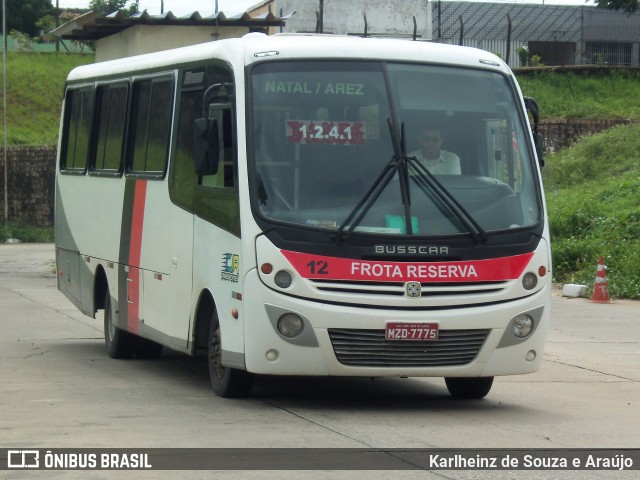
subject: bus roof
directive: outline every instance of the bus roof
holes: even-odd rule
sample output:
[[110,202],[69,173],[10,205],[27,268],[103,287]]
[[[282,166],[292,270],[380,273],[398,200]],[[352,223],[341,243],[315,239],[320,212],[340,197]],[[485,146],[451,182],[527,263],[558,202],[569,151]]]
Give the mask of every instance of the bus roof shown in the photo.
[[158,52],[102,62],[78,67],[70,72],[67,81],[73,83],[134,73],[174,68],[181,65],[200,62],[215,58],[226,61],[238,67],[267,59],[271,60],[300,59],[326,59],[379,60],[434,63],[444,65],[486,68],[506,73],[510,72],[508,66],[497,56],[489,52],[475,48],[401,39],[379,38],[365,38],[353,36],[306,34],[278,34],[270,36],[259,33],[251,33],[239,38],[221,40]]

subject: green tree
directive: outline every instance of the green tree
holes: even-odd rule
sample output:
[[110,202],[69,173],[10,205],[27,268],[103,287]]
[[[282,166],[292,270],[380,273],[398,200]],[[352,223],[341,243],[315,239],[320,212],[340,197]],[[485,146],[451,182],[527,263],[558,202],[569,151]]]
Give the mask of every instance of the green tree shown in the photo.
[[[41,29],[36,24],[38,20],[47,15],[53,15],[55,10],[52,4],[51,0],[6,0],[7,26],[7,31],[11,31],[15,30],[23,33],[31,37],[36,37],[40,35]],[[0,22],[2,15],[0,11]]]
[[640,6],[640,0],[594,0],[595,4],[600,8],[604,8],[612,10],[622,10],[629,14],[636,12]]
[[53,15],[45,15],[36,22],[36,26],[43,32],[43,40],[47,41],[51,40],[49,33],[56,28],[56,17]]
[[[90,9],[99,13],[102,15],[107,15],[116,11],[123,10],[126,14],[131,15],[139,12],[139,0],[90,0],[89,5]],[[128,7],[125,6],[129,3]]]

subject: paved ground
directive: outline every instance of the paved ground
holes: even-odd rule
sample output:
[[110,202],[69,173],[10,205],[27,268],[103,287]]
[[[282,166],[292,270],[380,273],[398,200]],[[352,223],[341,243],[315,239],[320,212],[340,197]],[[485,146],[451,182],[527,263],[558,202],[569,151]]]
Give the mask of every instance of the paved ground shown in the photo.
[[[586,300],[554,297],[551,328],[543,368],[536,374],[498,378],[486,400],[472,402],[451,400],[441,379],[329,379],[265,378],[258,380],[251,399],[227,400],[215,397],[209,388],[206,367],[199,361],[169,351],[158,360],[115,361],[108,358],[103,346],[102,322],[82,315],[56,290],[52,245],[0,245],[0,412],[0,448],[210,447],[469,448],[640,448],[640,302],[618,301],[611,304],[594,304]],[[637,478],[637,472],[472,472],[468,471],[350,472],[187,472],[178,478],[451,478]],[[176,478],[177,472],[0,472],[0,478]]]

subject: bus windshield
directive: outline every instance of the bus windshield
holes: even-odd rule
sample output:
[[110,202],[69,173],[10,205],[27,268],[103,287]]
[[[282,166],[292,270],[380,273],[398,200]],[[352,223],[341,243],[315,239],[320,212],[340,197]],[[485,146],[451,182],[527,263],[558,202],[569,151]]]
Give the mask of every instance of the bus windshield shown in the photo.
[[529,135],[514,87],[504,75],[487,70],[421,64],[339,61],[264,62],[253,67],[251,80],[253,133],[252,142],[254,208],[258,216],[267,221],[357,234],[418,235],[424,236],[467,234],[486,235],[492,232],[534,226],[541,222],[541,204]]

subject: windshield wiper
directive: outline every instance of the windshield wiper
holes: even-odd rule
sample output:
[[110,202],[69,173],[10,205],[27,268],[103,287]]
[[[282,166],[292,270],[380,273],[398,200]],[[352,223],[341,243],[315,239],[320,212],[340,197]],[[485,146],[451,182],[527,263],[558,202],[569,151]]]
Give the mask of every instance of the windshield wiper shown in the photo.
[[[384,166],[382,170],[356,205],[347,216],[337,229],[335,238],[337,244],[345,241],[353,232],[393,178],[397,171],[399,172],[402,191],[402,197],[405,208],[405,217],[410,220],[410,202],[408,183],[407,155],[403,154],[402,147],[403,143],[395,134],[395,130],[390,118],[388,122],[394,150],[394,154],[391,160]],[[410,221],[407,221],[407,230],[409,234],[413,233]]]
[[411,167],[423,184],[416,181],[425,191],[425,187],[429,188],[438,198],[458,219],[468,231],[476,243],[486,240],[486,233],[465,207],[445,188],[429,170],[414,157],[408,157],[406,152],[405,131],[404,121],[401,125],[399,137],[390,120],[389,125],[393,141],[395,157],[400,157],[398,168],[401,192],[405,216],[405,222],[408,234],[413,234],[410,208],[411,204],[409,184],[409,167]]
[[404,122],[399,133],[393,126],[391,119],[387,119],[390,131],[394,152],[392,159],[386,165],[357,204],[337,229],[335,238],[337,243],[341,243],[351,236],[353,232],[393,178],[396,173],[398,173],[406,227],[406,233],[410,235],[414,233],[411,218],[411,201],[409,183],[409,168],[416,175],[412,177],[424,191],[428,188],[440,201],[462,224],[476,243],[486,240],[486,232],[463,205],[443,186],[431,172],[414,157],[408,157],[406,153]]
[[428,187],[463,225],[476,243],[486,240],[486,232],[465,208],[415,157],[408,157],[406,149],[404,121],[399,130],[392,119],[397,119],[397,110],[386,73],[385,74],[387,92],[390,105],[391,116],[387,120],[394,153],[392,158],[384,167],[365,193],[338,228],[334,238],[337,245],[348,239],[367,213],[375,203],[394,176],[398,172],[407,235],[413,235],[413,225],[411,213],[411,202],[409,182],[409,168],[411,166],[423,184],[417,183],[424,190]]
[[424,191],[427,186],[438,198],[455,216],[461,222],[471,235],[475,242],[486,240],[486,232],[463,205],[447,190],[427,168],[414,157],[407,157],[408,166],[412,168],[417,177],[413,177],[416,182]]

